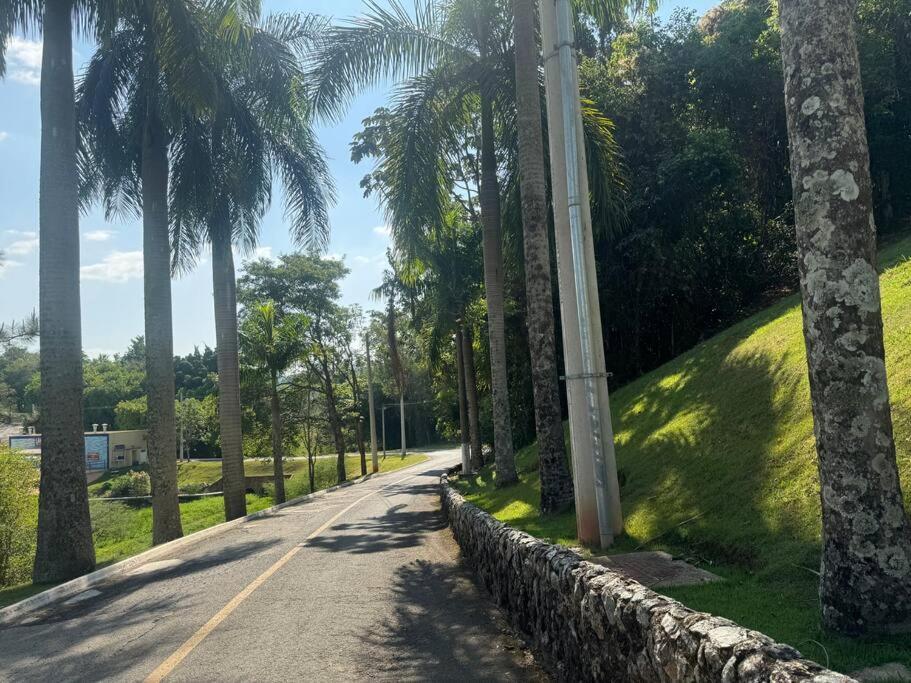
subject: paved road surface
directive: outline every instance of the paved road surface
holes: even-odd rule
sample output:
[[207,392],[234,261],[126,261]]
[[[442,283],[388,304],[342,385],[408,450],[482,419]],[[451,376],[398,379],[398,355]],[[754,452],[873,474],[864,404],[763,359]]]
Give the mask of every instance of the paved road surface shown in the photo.
[[0,681],[118,680],[218,681],[335,680],[541,680],[542,676],[504,629],[499,616],[459,564],[457,549],[439,511],[438,478],[444,467],[459,462],[458,450],[435,452],[430,462],[374,478],[237,527],[100,586],[97,596],[87,592],[79,602],[58,605],[0,629]]

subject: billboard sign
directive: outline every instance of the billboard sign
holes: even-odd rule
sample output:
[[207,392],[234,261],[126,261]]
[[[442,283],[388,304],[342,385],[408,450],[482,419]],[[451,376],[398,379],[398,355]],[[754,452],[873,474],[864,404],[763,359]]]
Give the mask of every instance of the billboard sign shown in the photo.
[[[105,434],[85,434],[85,464],[88,471],[107,470],[109,461],[109,436]],[[41,435],[10,435],[9,440],[9,446],[12,451],[41,451]]]

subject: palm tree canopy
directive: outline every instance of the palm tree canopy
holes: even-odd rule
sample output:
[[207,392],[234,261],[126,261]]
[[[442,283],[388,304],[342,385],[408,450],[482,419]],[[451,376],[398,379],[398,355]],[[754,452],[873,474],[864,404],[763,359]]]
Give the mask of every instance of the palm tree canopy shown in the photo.
[[252,367],[254,371],[263,370],[276,374],[283,372],[302,356],[306,348],[305,332],[309,322],[308,317],[298,313],[281,314],[274,301],[267,301],[247,309],[239,333],[240,344],[246,363]]

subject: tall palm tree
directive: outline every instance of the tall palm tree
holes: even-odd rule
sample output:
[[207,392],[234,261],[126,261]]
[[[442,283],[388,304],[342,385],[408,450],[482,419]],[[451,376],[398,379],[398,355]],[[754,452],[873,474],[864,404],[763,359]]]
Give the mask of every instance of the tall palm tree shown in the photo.
[[550,248],[548,233],[547,198],[543,137],[541,122],[541,104],[534,0],[512,0],[514,24],[516,100],[518,127],[518,162],[521,196],[527,308],[527,322],[536,430],[539,448],[540,504],[542,513],[558,512],[569,507],[574,499],[573,482],[568,463],[564,439],[557,373],[555,333],[552,292]]
[[[449,96],[448,110],[457,116],[467,97],[478,97],[481,111],[481,160],[480,201],[483,230],[485,290],[487,302],[492,384],[494,435],[498,486],[517,481],[512,440],[505,347],[504,272],[501,240],[500,193],[495,139],[493,103],[497,96],[496,84],[503,82],[494,75],[504,67],[500,46],[507,44],[508,26],[497,0],[454,0],[441,7],[436,1],[430,0],[416,7],[414,18],[395,0],[388,9],[369,1],[366,15],[328,30],[313,67],[314,102],[317,112],[337,117],[346,102],[359,90],[385,77],[398,77],[419,74],[412,104],[418,106],[430,104],[423,97],[428,91]],[[393,230],[406,230],[405,223],[425,225],[427,216],[412,215],[412,205],[392,221]],[[439,186],[416,201],[439,202]],[[429,162],[435,168],[430,180],[439,180],[441,156]],[[440,207],[426,207],[432,212],[440,213]],[[402,100],[408,100],[408,92],[402,92]]]
[[173,337],[168,206],[169,147],[171,135],[182,115],[202,114],[216,97],[216,80],[203,47],[214,38],[206,34],[207,23],[199,7],[190,0],[169,0],[152,6],[144,2],[122,2],[123,15],[116,31],[101,42],[77,89],[77,111],[86,140],[82,179],[86,190],[101,193],[108,217],[123,211],[142,214],[143,236],[146,391],[148,399],[148,457],[152,486],[153,544],[163,543],[182,536],[177,484]]
[[297,57],[320,29],[319,18],[278,15],[258,24],[251,19],[244,30],[235,34],[244,50],[232,50],[223,57],[229,74],[225,96],[207,117],[187,117],[175,135],[171,188],[173,260],[176,268],[190,268],[204,243],[211,247],[219,382],[219,415],[226,518],[232,519],[246,514],[241,422],[236,284],[233,245],[250,252],[257,242],[260,220],[270,204],[273,180],[281,180],[292,235],[296,242],[311,249],[323,249],[328,240],[328,205],[333,200],[334,189],[322,151],[310,126],[303,75]]
[[820,478],[823,535],[820,586],[823,623],[829,628],[848,633],[911,631],[911,522],[904,507],[897,465],[886,376],[868,148],[864,123],[863,98],[855,33],[855,3],[850,0],[782,0],[780,6],[783,66],[805,336]]
[[7,0],[0,5],[0,76],[5,69],[4,51],[14,30],[40,28],[43,34],[41,82],[40,86],[41,122],[39,213],[39,301],[42,445],[37,541],[33,578],[36,583],[63,581],[92,570],[95,565],[85,474],[82,402],[83,382],[79,273],[79,243],[77,149],[72,51],[73,15],[86,25],[107,26],[107,3],[72,0],[47,1],[29,0]]
[[278,315],[275,303],[268,301],[252,307],[248,312],[240,330],[240,345],[246,361],[250,366],[246,371],[257,374],[264,372],[268,375],[271,417],[271,435],[274,475],[275,503],[285,503],[283,436],[281,406],[278,382],[280,374],[286,371],[305,351],[304,330],[307,324],[306,318],[299,314]]
[[376,298],[385,297],[387,301],[387,308],[385,320],[387,336],[387,347],[393,376],[399,391],[400,403],[399,407],[400,427],[400,448],[402,457],[406,456],[406,439],[405,400],[406,374],[399,349],[396,320],[396,296],[399,291],[407,287],[397,270],[396,264],[390,251],[387,255],[391,268],[384,271],[382,284],[373,290],[372,295]]

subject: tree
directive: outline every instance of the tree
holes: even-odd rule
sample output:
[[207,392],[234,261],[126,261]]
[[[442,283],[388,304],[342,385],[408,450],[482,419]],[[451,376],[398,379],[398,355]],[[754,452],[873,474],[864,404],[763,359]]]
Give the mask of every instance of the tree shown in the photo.
[[820,479],[823,533],[820,590],[823,624],[847,634],[911,630],[911,524],[904,508],[898,473],[885,368],[879,283],[876,268],[876,241],[859,64],[854,31],[854,1],[784,0],[780,3],[782,51],[804,325]]
[[28,0],[13,0],[0,7],[0,76],[6,67],[3,57],[9,36],[18,28],[40,27],[43,35],[40,93],[41,107],[41,126],[39,214],[39,315],[42,388],[41,403],[44,420],[38,511],[38,530],[33,579],[36,583],[64,581],[94,569],[95,559],[85,479],[84,444],[82,429],[82,355],[79,268],[78,178],[72,47],[73,15],[90,26],[105,4],[68,0],[38,3]]
[[540,507],[543,514],[562,511],[573,503],[573,483],[568,464],[563,432],[557,373],[555,331],[551,275],[551,262],[547,215],[547,190],[544,157],[534,0],[512,0],[514,24],[516,89],[516,100],[518,124],[519,172],[521,194],[528,333],[541,484]]
[[291,314],[283,316],[277,313],[275,303],[268,301],[247,309],[240,333],[240,345],[247,363],[251,366],[247,371],[253,373],[264,372],[268,374],[271,416],[271,435],[274,472],[275,503],[285,503],[285,494],[283,464],[283,439],[280,395],[278,382],[279,376],[298,360],[305,348],[304,329],[308,323],[302,315]]
[[215,78],[203,48],[212,38],[203,35],[206,23],[194,2],[175,1],[151,5],[142,3],[126,4],[116,31],[103,39],[78,86],[77,110],[86,141],[83,172],[86,191],[101,192],[108,218],[117,213],[141,214],[143,222],[143,262],[146,390],[148,398],[148,457],[152,492],[153,544],[163,543],[183,536],[178,502],[174,402],[175,393],[168,204],[169,148],[172,132],[181,118],[203,111],[215,98]]
[[[464,114],[465,97],[478,97],[481,115],[481,173],[479,198],[484,236],[484,266],[490,348],[496,461],[498,486],[516,481],[507,380],[504,320],[504,271],[501,240],[500,189],[497,171],[493,104],[497,72],[502,56],[496,48],[504,43],[506,24],[495,0],[476,2],[462,0],[446,5],[442,15],[438,4],[432,1],[417,6],[414,18],[396,1],[389,10],[370,3],[367,14],[345,26],[335,26],[326,33],[314,71],[314,101],[318,112],[337,116],[346,101],[358,90],[385,76],[421,75],[402,94],[402,103],[411,105],[413,114],[432,118],[432,125],[439,126],[448,115],[458,119]],[[417,202],[425,202],[425,212],[416,211],[404,195],[391,198],[399,203],[390,205],[393,231],[419,230],[438,221],[442,208],[432,204],[439,201],[442,156],[434,154],[447,137],[445,127],[423,143],[421,151],[431,170],[422,187],[412,187],[408,194]]]
[[234,49],[223,55],[228,76],[228,95],[208,116],[187,118],[175,135],[171,190],[173,259],[178,268],[190,268],[203,243],[211,247],[219,382],[219,409],[226,516],[229,520],[246,514],[241,418],[236,283],[232,245],[251,250],[257,242],[260,219],[269,205],[274,176],[282,181],[286,211],[294,241],[314,249],[324,247],[328,239],[328,206],[335,195],[323,153],[310,126],[303,76],[296,54],[310,42],[322,23],[316,17],[280,15],[259,23],[250,17],[243,31],[229,31],[243,49]]

